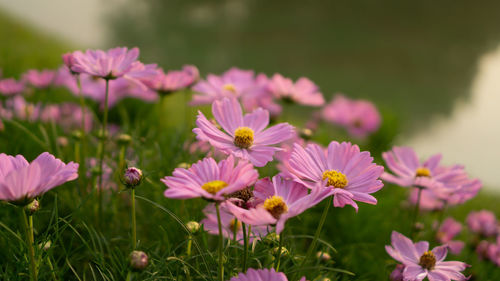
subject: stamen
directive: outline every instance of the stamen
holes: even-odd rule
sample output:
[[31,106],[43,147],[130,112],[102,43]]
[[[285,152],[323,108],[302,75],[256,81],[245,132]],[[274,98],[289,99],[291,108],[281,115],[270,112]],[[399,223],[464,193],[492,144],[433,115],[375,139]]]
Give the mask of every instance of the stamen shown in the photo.
[[432,251],[427,251],[421,256],[419,261],[419,265],[428,270],[432,270],[434,267],[436,263],[436,257]]
[[417,167],[416,173],[416,177],[431,177],[431,173],[429,169],[424,167],[419,167],[418,169]]
[[347,177],[342,173],[335,170],[328,170],[323,173],[323,177],[322,178],[323,180],[328,179],[327,185],[336,188],[344,188],[348,183]]
[[236,87],[232,84],[229,83],[222,86],[224,87],[221,87],[225,90],[232,92],[234,95],[237,91]]
[[219,191],[224,188],[228,186],[229,185],[225,182],[220,180],[213,180],[215,181],[210,181],[202,185],[202,189],[203,189],[209,193],[214,194],[214,195]]
[[254,139],[254,131],[251,129],[247,127],[239,127],[235,130],[234,135],[234,144],[238,147],[247,149],[251,147],[253,143]]
[[264,207],[274,218],[279,219],[282,214],[288,212],[288,207],[281,196],[277,196],[275,195],[265,200],[263,205]]

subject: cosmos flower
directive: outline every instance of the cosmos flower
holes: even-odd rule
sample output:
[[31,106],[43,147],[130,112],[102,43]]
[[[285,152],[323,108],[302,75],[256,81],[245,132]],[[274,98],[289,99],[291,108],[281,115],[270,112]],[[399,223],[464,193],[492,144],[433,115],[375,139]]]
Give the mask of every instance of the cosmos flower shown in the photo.
[[53,188],[62,184],[68,181],[72,181],[78,177],[78,164],[73,162],[66,164],[45,151],[30,163],[21,155],[11,156],[4,153],[0,154],[0,200],[8,201],[17,204],[24,205],[30,202],[36,197],[41,195]]
[[226,98],[222,100],[216,101],[212,104],[212,112],[216,120],[225,132],[221,131],[212,123],[200,111],[196,122],[197,128],[192,130],[196,134],[198,139],[208,141],[215,147],[223,152],[249,161],[254,165],[258,167],[264,166],[267,162],[272,161],[275,152],[282,148],[271,146],[287,140],[293,136],[294,128],[287,123],[281,123],[272,127],[265,129],[269,123],[269,111],[259,108],[243,116],[241,108],[236,99],[230,99]]
[[300,78],[294,83],[291,79],[283,77],[281,74],[276,74],[272,77],[268,87],[269,91],[277,98],[286,100],[294,102],[299,104],[313,106],[322,106],[325,102],[323,95],[318,88],[312,81],[307,78],[303,77]]
[[244,92],[240,98],[243,107],[247,112],[252,111],[260,107],[269,111],[271,117],[275,118],[281,114],[282,108],[275,100],[273,94],[269,91],[268,86],[270,80],[265,74],[259,73],[255,78],[253,86],[248,89]]
[[84,118],[84,123],[83,121],[85,131],[87,132],[91,131],[93,124],[93,116],[88,108],[85,108],[86,115],[82,115],[82,110],[81,106],[73,103],[62,103],[60,104],[55,104],[47,105],[41,109],[40,120],[44,122],[53,122],[59,125],[67,132],[69,132],[75,129],[81,129],[82,123],[82,118]]
[[[239,273],[238,276],[234,277],[231,278],[230,281],[288,281],[288,280],[285,274],[281,272],[276,272],[273,268],[269,269],[257,269],[249,268],[246,273]],[[298,281],[306,281],[305,277],[303,277]]]
[[401,264],[397,264],[395,268],[390,275],[390,280],[393,281],[404,281],[403,277],[403,273],[405,266]]
[[258,172],[254,169],[252,165],[245,161],[240,161],[236,164],[233,156],[229,156],[226,160],[223,160],[218,163],[212,158],[205,158],[192,165],[189,169],[179,168],[175,169],[172,176],[167,176],[161,180],[168,188],[164,193],[165,197],[177,199],[186,199],[198,197],[219,201],[225,200],[224,196],[245,188],[252,185],[258,179]]
[[189,87],[199,79],[199,73],[198,69],[194,66],[190,65],[185,65],[182,70],[173,70],[169,71],[165,74],[160,68],[157,75],[145,83],[149,86],[149,87],[158,92],[163,93],[168,93],[176,91],[182,90]]
[[462,250],[465,244],[462,241],[452,240],[461,232],[462,226],[459,222],[450,217],[445,219],[439,228],[436,234],[436,238],[439,243],[447,246],[452,254],[458,255]]
[[[220,210],[221,221],[223,233],[223,236],[231,240],[234,238],[234,232],[236,229],[236,239],[241,245],[244,242],[243,237],[242,223],[223,206]],[[213,235],[219,235],[217,216],[215,207],[213,204],[209,204],[204,208],[203,213],[205,214],[205,218],[201,222],[207,232]],[[250,244],[255,239],[260,240],[261,237],[264,237],[268,234],[267,227],[263,226],[252,226],[251,231],[249,242]]]
[[6,101],[6,108],[12,109],[13,117],[18,119],[32,122],[38,120],[40,116],[41,108],[40,104],[35,104],[27,102],[22,96],[17,95],[12,98]]
[[466,219],[467,224],[469,228],[472,232],[477,233],[486,237],[494,236],[494,235],[498,234],[498,222],[493,212],[486,210],[482,210],[475,212],[473,211],[469,213]]
[[429,244],[426,240],[415,243],[400,233],[393,231],[391,237],[392,246],[386,246],[386,251],[390,256],[404,265],[403,276],[404,280],[418,281],[423,280],[426,276],[430,281],[447,280],[455,280],[462,281],[468,279],[460,272],[466,269],[470,265],[457,261],[444,261],[447,254],[447,246],[438,246],[429,251]]
[[79,90],[78,86],[77,81],[78,78],[73,75],[67,67],[63,65],[57,70],[53,84],[55,85],[53,86],[61,86],[67,88],[71,93],[75,95],[79,95]]
[[52,70],[47,70],[47,69],[40,71],[33,69],[32,69],[23,74],[22,79],[27,83],[37,88],[43,89],[48,87],[51,86],[54,80],[56,72]]
[[300,183],[290,180],[284,179],[279,176],[274,176],[272,181],[267,178],[258,181],[255,185],[253,193],[255,197],[255,208],[245,209],[237,206],[229,201],[225,202],[223,206],[226,206],[230,212],[240,220],[251,225],[271,225],[276,224],[276,233],[279,234],[284,228],[285,222],[289,219],[298,215],[320,202],[333,193],[329,190],[318,187],[313,188],[310,194],[308,193],[309,189]]
[[[113,177],[113,172],[115,171],[114,162],[110,163],[107,163],[106,159],[103,163],[102,172],[102,178],[103,182],[102,189],[105,190],[117,190],[118,187]],[[99,175],[99,159],[92,157],[86,159],[87,174],[86,176],[90,179],[95,175]]]
[[13,78],[8,78],[4,79],[0,79],[0,93],[7,96],[14,95],[22,93],[25,89],[25,86],[23,82],[19,81],[17,81]]
[[346,128],[350,135],[362,138],[378,130],[381,122],[381,117],[377,109],[373,103],[365,100],[352,100],[342,95],[337,95],[332,101],[323,108],[322,113],[324,119],[332,123]]
[[358,146],[347,142],[340,143],[332,141],[326,150],[316,144],[308,144],[305,149],[296,143],[289,162],[290,169],[290,173],[294,176],[296,181],[300,182],[312,189],[316,183],[323,183],[324,188],[331,190],[334,196],[332,204],[336,207],[343,207],[346,205],[352,205],[357,211],[358,207],[354,200],[371,204],[377,204],[376,198],[370,195],[383,187],[383,183],[378,179],[384,171],[383,167],[373,163],[373,159],[367,151],[361,152]]
[[499,267],[500,267],[500,236],[497,236],[496,241],[496,243],[487,243],[486,253],[486,257],[490,259],[493,263]]

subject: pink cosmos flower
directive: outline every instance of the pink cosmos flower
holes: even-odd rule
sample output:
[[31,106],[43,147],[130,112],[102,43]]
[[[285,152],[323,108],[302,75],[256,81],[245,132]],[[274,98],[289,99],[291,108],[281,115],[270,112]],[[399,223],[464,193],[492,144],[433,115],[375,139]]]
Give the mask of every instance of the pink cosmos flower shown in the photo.
[[[103,190],[117,190],[118,188],[117,184],[116,183],[113,178],[113,172],[115,167],[113,167],[105,161],[103,164],[102,172],[103,176],[103,184],[102,186]],[[93,177],[92,173],[98,173],[99,171],[99,160],[96,158],[92,157],[86,159],[87,175],[86,175],[89,179]]]
[[252,165],[245,161],[240,161],[235,165],[235,161],[233,156],[229,156],[226,160],[223,160],[218,163],[212,158],[205,158],[192,165],[189,169],[177,168],[174,171],[172,176],[167,176],[161,180],[168,188],[164,193],[165,197],[177,199],[186,199],[198,197],[202,197],[206,199],[221,201],[225,200],[224,196],[245,188],[252,185],[258,179],[258,172],[254,169]]
[[332,141],[326,150],[317,144],[308,144],[305,149],[296,143],[289,162],[290,172],[294,176],[296,181],[300,182],[309,187],[313,188],[315,184],[322,183],[324,188],[331,190],[334,196],[332,204],[336,207],[343,207],[346,205],[352,205],[357,211],[358,207],[354,200],[371,204],[377,204],[376,198],[370,195],[383,187],[383,183],[378,179],[384,171],[383,167],[373,163],[373,159],[367,151],[361,152],[358,146],[347,142],[340,143]]
[[281,148],[271,146],[287,140],[293,136],[294,128],[287,123],[281,123],[272,127],[265,129],[269,123],[269,111],[259,108],[243,116],[241,108],[236,99],[226,99],[215,101],[212,105],[212,112],[216,120],[225,132],[221,131],[212,123],[200,111],[196,121],[197,127],[193,131],[197,136],[198,139],[206,141],[223,152],[249,161],[254,165],[258,167],[264,166],[267,162],[272,161],[275,152],[281,150]]
[[[288,281],[288,280],[285,274],[281,272],[276,272],[273,268],[269,269],[257,269],[249,268],[246,273],[239,273],[238,276],[230,278],[230,281]],[[306,277],[302,277],[299,281],[306,281]]]
[[75,73],[71,70],[75,62],[75,61],[73,57],[73,53],[71,52],[69,52],[62,55],[62,59],[65,67],[72,73]]
[[431,281],[436,281],[453,280],[462,281],[467,279],[461,272],[470,266],[462,262],[454,261],[444,261],[447,254],[447,246],[442,246],[436,247],[429,251],[429,244],[426,240],[415,243],[400,233],[393,231],[391,237],[392,246],[386,246],[386,251],[391,257],[405,265],[403,273],[404,280],[418,281],[422,280],[426,277]]
[[18,95],[6,101],[6,107],[11,109],[14,117],[19,119],[28,121],[32,122],[38,120],[40,115],[41,107],[39,104],[35,104],[29,103],[21,96]]
[[288,100],[295,102],[299,104],[307,105],[312,106],[322,106],[325,102],[323,95],[318,88],[312,81],[307,78],[303,77],[299,78],[294,84],[291,79],[283,77],[281,74],[274,74],[268,86],[269,91],[277,98]]
[[77,82],[77,79],[66,66],[62,66],[57,70],[53,84],[56,86],[61,86],[67,88],[71,93],[75,95],[79,95],[79,90]]
[[309,195],[308,188],[298,182],[284,179],[279,176],[274,176],[272,181],[267,178],[258,181],[255,185],[253,193],[255,197],[255,208],[245,209],[237,206],[228,200],[223,205],[237,218],[241,221],[251,225],[272,225],[276,224],[276,233],[279,234],[284,228],[285,222],[289,219],[298,215],[320,202],[325,198],[331,195],[331,191],[318,187],[313,188]]
[[472,232],[477,233],[486,237],[494,236],[494,235],[498,234],[498,224],[497,220],[495,216],[491,211],[485,210],[474,212],[470,212],[466,219],[467,224],[469,228]]
[[486,250],[486,256],[495,264],[499,267],[500,267],[500,236],[497,236],[496,242],[495,244],[491,243],[488,244]]
[[7,96],[14,95],[22,93],[25,89],[25,86],[23,82],[19,81],[20,82],[17,81],[13,78],[7,78],[5,79],[0,79],[0,93]]
[[439,243],[447,246],[452,254],[458,255],[462,250],[465,245],[463,241],[452,240],[461,232],[462,226],[459,222],[450,217],[442,223],[436,234],[436,238]]
[[[422,189],[420,197],[420,209],[423,210],[427,211],[442,210],[444,207],[444,201],[438,198],[432,190],[426,189]],[[415,206],[418,200],[418,196],[419,190],[417,189],[412,189],[410,192],[409,197],[409,201],[411,205]]]
[[78,177],[78,164],[73,162],[66,164],[45,151],[30,163],[21,155],[11,156],[4,154],[0,154],[0,200],[8,201],[12,203],[24,205],[28,203],[34,198],[43,194],[51,189],[68,181],[72,181]]
[[482,259],[487,259],[489,254],[488,251],[491,245],[492,246],[494,247],[494,244],[490,243],[490,242],[485,240],[481,240],[477,245],[475,250],[477,254],[479,259],[484,260]]
[[74,129],[80,129],[82,124],[82,118],[84,118],[84,128],[86,132],[91,131],[93,124],[93,115],[90,113],[88,108],[85,108],[85,115],[82,114],[81,106],[73,103],[64,103],[56,105],[46,105],[41,112],[40,119],[45,122],[53,122],[59,124],[64,130],[68,132]]
[[[243,244],[243,233],[241,221],[238,221],[235,216],[230,213],[226,208],[222,207],[220,211],[221,221],[223,233],[223,236],[231,240],[234,238],[234,232],[236,229],[236,239],[239,243]],[[201,222],[207,232],[213,235],[219,235],[217,216],[215,207],[213,204],[209,204],[204,208],[203,213],[205,214],[205,218]],[[260,240],[261,237],[264,237],[268,234],[267,227],[263,226],[252,226],[251,231],[249,242],[250,244],[255,239]]]
[[176,70],[168,71],[166,75],[161,68],[155,77],[146,82],[149,87],[158,92],[167,93],[182,90],[190,86],[199,79],[199,71],[195,66],[191,65],[185,65],[182,70]]
[[252,111],[260,107],[269,111],[271,117],[275,118],[281,114],[282,108],[275,100],[273,94],[268,90],[269,78],[265,74],[261,73],[255,77],[253,86],[243,93],[241,97],[241,101],[243,108],[247,111]]
[[40,89],[45,88],[51,86],[54,80],[55,76],[55,71],[51,70],[47,70],[47,69],[40,71],[33,69],[32,70],[28,70],[22,77],[23,81],[24,81],[33,86]]
[[401,264],[397,264],[395,268],[390,275],[390,280],[393,281],[404,281],[403,274],[403,273],[405,266]]
[[352,100],[338,93],[332,101],[323,108],[322,115],[325,120],[346,128],[350,135],[362,138],[378,130],[381,122],[381,117],[377,109],[373,103],[365,100]]

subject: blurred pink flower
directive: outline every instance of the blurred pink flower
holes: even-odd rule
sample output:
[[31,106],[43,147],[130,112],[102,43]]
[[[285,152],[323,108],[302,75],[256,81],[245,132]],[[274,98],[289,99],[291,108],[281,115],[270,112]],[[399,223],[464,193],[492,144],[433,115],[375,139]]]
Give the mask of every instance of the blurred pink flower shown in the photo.
[[185,65],[182,70],[173,70],[169,71],[165,74],[160,68],[157,75],[151,79],[145,82],[147,85],[155,91],[162,93],[168,93],[176,91],[182,90],[189,87],[199,79],[199,71],[195,66],[191,65]]
[[40,71],[33,69],[32,69],[23,74],[22,79],[27,83],[37,88],[46,88],[52,85],[53,82],[55,77],[55,71],[51,70],[47,70],[47,69]]
[[9,202],[23,205],[28,203],[36,197],[41,195],[49,190],[66,182],[74,180],[78,177],[78,164],[73,162],[66,164],[45,151],[29,164],[22,155],[12,156],[4,154],[0,154],[0,200],[10,201]]
[[500,267],[500,236],[497,236],[496,241],[496,243],[491,243],[487,244],[486,253],[487,257],[496,265],[499,267]]
[[250,113],[243,115],[241,108],[236,98],[226,99],[215,101],[212,105],[212,112],[216,120],[225,132],[223,132],[213,124],[200,111],[196,122],[197,128],[192,130],[200,140],[208,141],[214,146],[226,154],[230,154],[242,159],[249,160],[254,166],[261,167],[273,159],[274,152],[281,150],[281,148],[271,146],[287,140],[293,136],[294,128],[287,123],[281,123],[266,129],[269,123],[269,111],[259,108]]
[[172,176],[164,177],[161,181],[169,188],[164,191],[165,197],[176,199],[186,199],[198,197],[219,201],[225,200],[224,196],[245,188],[252,185],[258,179],[258,172],[254,169],[252,165],[245,161],[240,161],[236,164],[233,156],[229,156],[226,160],[223,160],[218,163],[212,158],[205,158],[192,165],[189,169],[179,168],[175,169]]
[[483,236],[488,237],[494,236],[498,234],[498,222],[493,212],[486,210],[482,210],[475,212],[473,211],[469,213],[466,219],[467,224],[470,230],[475,233],[479,234]]
[[395,268],[390,275],[390,280],[393,281],[404,281],[403,274],[403,273],[405,266],[402,264],[397,264]]
[[291,101],[299,104],[313,106],[322,106],[325,102],[323,95],[319,90],[317,85],[307,78],[303,77],[299,78],[295,83],[289,78],[285,78],[280,74],[274,74],[268,86],[269,91],[277,98]]
[[[102,189],[105,190],[116,190],[118,187],[116,183],[113,178],[113,173],[114,169],[107,163],[106,162],[108,161],[104,161],[102,169],[102,178],[103,182]],[[87,158],[86,161],[87,170],[87,174],[86,176],[90,179],[93,177],[92,173],[98,173],[99,171],[99,162],[97,158],[91,157],[93,158]]]
[[11,109],[14,117],[18,119],[32,122],[38,120],[40,116],[41,106],[37,104],[28,103],[22,96],[14,96],[14,97],[6,101],[6,107]]
[[246,91],[245,91],[241,97],[241,102],[243,107],[247,112],[252,111],[260,107],[269,111],[271,117],[277,117],[281,113],[282,109],[280,105],[275,101],[274,97],[268,88],[269,80],[265,74],[261,73],[256,76],[254,82],[253,87],[251,87]]
[[57,71],[55,76],[54,83],[52,83],[56,86],[61,86],[67,88],[72,94],[77,95],[79,94],[79,90],[77,82],[77,77],[74,76],[66,66],[61,66]]
[[463,281],[469,279],[460,272],[466,269],[470,265],[457,261],[444,261],[447,254],[447,246],[442,246],[436,247],[429,251],[429,244],[426,240],[415,243],[400,233],[393,231],[391,237],[392,246],[385,247],[388,254],[397,261],[401,262],[406,267],[403,271],[403,280],[423,280],[426,276],[430,281],[445,280],[454,280]]
[[450,217],[445,219],[438,230],[436,234],[436,238],[439,243],[447,246],[452,254],[458,255],[462,250],[465,245],[463,241],[452,240],[461,232],[462,226],[459,222]]
[[8,78],[4,79],[0,79],[0,93],[7,96],[12,95],[20,94],[25,90],[25,86],[23,82],[19,81],[17,81],[13,78]]
[[475,250],[477,255],[478,255],[478,258],[482,260],[485,259],[489,258],[489,254],[488,249],[489,251],[490,246],[495,247],[495,245],[485,240],[481,240],[477,245]]
[[384,169],[383,167],[373,163],[373,159],[367,151],[361,152],[358,146],[347,142],[340,143],[332,141],[326,150],[317,144],[308,144],[305,149],[296,143],[290,159],[290,173],[294,176],[296,180],[311,188],[318,183],[322,183],[325,188],[331,190],[334,196],[333,203],[334,207],[343,207],[346,205],[352,205],[357,211],[358,207],[354,200],[371,204],[377,204],[376,198],[370,195],[383,187],[383,183],[379,179]]
[[365,100],[352,100],[338,93],[332,101],[323,108],[322,115],[325,120],[341,126],[345,127],[350,135],[363,138],[379,129],[381,121],[381,117],[377,109],[373,103]]
[[[275,272],[274,268],[268,269],[257,269],[249,268],[246,273],[239,273],[237,277],[233,277],[228,281],[288,281],[288,280],[285,274],[281,272]],[[306,277],[302,277],[299,281],[306,281]]]

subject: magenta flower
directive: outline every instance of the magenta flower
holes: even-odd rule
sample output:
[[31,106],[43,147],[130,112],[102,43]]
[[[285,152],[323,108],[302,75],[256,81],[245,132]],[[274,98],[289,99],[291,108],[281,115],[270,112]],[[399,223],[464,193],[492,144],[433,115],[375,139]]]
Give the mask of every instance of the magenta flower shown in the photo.
[[253,193],[255,197],[255,208],[245,209],[237,206],[229,201],[226,201],[223,205],[237,218],[241,221],[251,225],[269,225],[276,224],[276,233],[278,234],[284,229],[285,221],[302,213],[332,194],[330,190],[325,189],[318,187],[313,188],[310,194],[308,192],[309,189],[300,183],[290,180],[284,179],[279,176],[274,176],[272,181],[267,178],[260,180],[256,183]]
[[442,223],[436,234],[436,238],[439,243],[447,246],[452,254],[458,255],[462,250],[465,245],[463,241],[452,240],[461,232],[462,226],[459,222],[450,217]]
[[[288,280],[285,274],[281,272],[276,272],[273,268],[269,269],[257,269],[249,268],[247,272],[245,273],[239,273],[238,276],[234,277],[231,278],[230,281],[288,281]],[[298,281],[306,281],[305,277],[303,277]]]
[[0,93],[7,96],[14,95],[22,93],[25,89],[25,86],[23,82],[19,81],[20,82],[17,81],[13,78],[7,78],[5,79],[0,79]]
[[357,211],[358,207],[354,200],[371,204],[377,204],[376,198],[370,195],[383,187],[383,183],[379,179],[384,169],[383,167],[373,163],[373,159],[367,151],[361,152],[358,146],[347,142],[340,143],[332,141],[326,150],[316,144],[308,144],[305,149],[296,143],[289,162],[290,172],[294,176],[296,180],[311,188],[320,183],[327,189],[332,190],[333,197],[333,205],[336,207],[343,207],[346,205],[352,205]]
[[491,243],[487,243],[486,250],[485,248],[486,255],[491,261],[499,267],[500,267],[500,236],[497,236],[495,244]]
[[426,241],[421,241],[414,244],[412,241],[400,233],[393,231],[391,237],[392,246],[386,246],[386,251],[391,257],[400,262],[405,266],[403,273],[404,280],[417,281],[423,280],[426,276],[430,281],[451,280],[455,280],[460,281],[468,279],[460,272],[466,269],[470,265],[457,261],[444,261],[447,254],[447,246],[442,246],[436,247],[429,251],[429,243]]
[[323,108],[322,115],[325,120],[346,128],[350,135],[362,138],[378,130],[381,122],[381,117],[377,109],[373,103],[365,100],[351,100],[344,96],[339,94],[328,104]]
[[177,168],[173,171],[173,176],[167,176],[161,180],[168,188],[164,193],[165,197],[177,199],[186,199],[198,197],[219,201],[225,200],[224,196],[245,188],[252,185],[258,179],[258,172],[254,169],[252,165],[245,161],[240,161],[235,165],[234,157],[230,156],[225,160],[223,160],[218,163],[212,158],[205,158],[192,165],[189,169]]
[[196,121],[197,127],[192,131],[197,134],[197,139],[208,141],[215,147],[227,154],[230,154],[242,159],[248,160],[254,165],[260,167],[264,166],[267,162],[272,161],[275,152],[281,150],[281,148],[271,146],[287,140],[293,136],[294,128],[287,123],[281,123],[272,127],[265,129],[269,123],[269,111],[260,108],[243,116],[241,108],[236,99],[225,99],[212,103],[212,112],[216,120],[225,132],[221,131],[213,124],[200,112]]
[[[234,232],[236,229],[236,241],[243,245],[243,236],[242,223],[223,206],[220,211],[221,221],[223,233],[223,236],[231,240],[234,238]],[[213,204],[209,204],[204,208],[203,213],[205,214],[205,218],[201,222],[207,232],[213,235],[219,235],[217,216],[215,207]],[[264,237],[268,234],[267,227],[263,226],[252,226],[251,231],[249,242],[250,244],[255,239],[260,240],[261,237]]]
[[269,91],[277,98],[291,101],[300,104],[312,106],[322,106],[325,102],[323,95],[318,88],[312,81],[307,78],[303,77],[299,78],[294,84],[291,79],[283,77],[281,74],[276,74],[272,77],[268,87]]
[[36,197],[41,195],[53,188],[62,184],[68,181],[72,181],[78,177],[78,164],[73,162],[66,164],[45,151],[29,164],[22,155],[12,156],[4,154],[0,154],[0,200],[8,201],[15,204],[19,204],[23,205],[28,203]]
[[474,212],[470,212],[466,219],[467,224],[469,228],[472,232],[477,233],[486,237],[494,236],[494,235],[498,234],[498,224],[497,220],[495,216],[491,211],[485,210]]
[[182,70],[174,70],[170,71],[166,74],[160,69],[155,77],[146,82],[149,87],[158,92],[164,93],[168,93],[177,91],[182,90],[189,87],[199,79],[199,73],[198,69],[194,66],[190,65],[185,65]]
[[397,264],[395,268],[390,275],[390,280],[393,281],[404,281],[403,274],[403,273],[405,266],[401,264]]
[[44,70],[40,71],[33,69],[32,70],[28,70],[22,77],[23,81],[24,81],[33,86],[40,89],[45,88],[51,86],[54,80],[55,76],[55,71],[51,70]]

